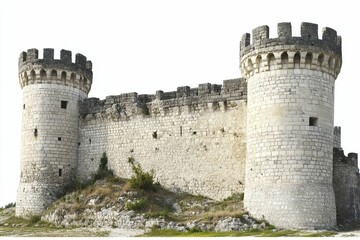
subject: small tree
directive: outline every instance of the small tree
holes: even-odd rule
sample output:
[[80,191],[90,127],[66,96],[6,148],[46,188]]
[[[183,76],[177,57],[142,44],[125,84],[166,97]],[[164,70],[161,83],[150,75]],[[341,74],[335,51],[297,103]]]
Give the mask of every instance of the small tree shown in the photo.
[[128,159],[128,163],[131,164],[132,168],[134,174],[129,181],[130,181],[131,186],[135,189],[150,190],[154,190],[156,189],[154,181],[154,171],[153,169],[148,172],[144,172],[140,164],[135,162],[134,158],[133,157],[129,157]]
[[95,175],[94,173],[93,180],[95,181],[103,179],[109,177],[113,177],[114,175],[112,170],[108,169],[107,162],[108,164],[108,159],[106,153],[107,152],[104,152],[100,160],[100,163],[97,171]]

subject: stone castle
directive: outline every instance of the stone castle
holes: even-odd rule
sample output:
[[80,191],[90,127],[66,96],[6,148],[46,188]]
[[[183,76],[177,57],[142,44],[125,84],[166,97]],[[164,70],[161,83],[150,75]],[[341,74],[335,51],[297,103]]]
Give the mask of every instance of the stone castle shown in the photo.
[[251,43],[249,33],[243,35],[240,45],[240,67],[243,78],[225,80],[222,85],[204,83],[195,88],[183,86],[172,92],[158,91],[154,94],[126,93],[100,100],[96,98],[87,98],[92,82],[92,64],[84,55],[76,54],[73,63],[71,51],[61,50],[59,59],[54,59],[54,49],[44,49],[43,58],[39,60],[38,49],[31,49],[21,53],[19,60],[19,80],[23,93],[23,106],[21,162],[21,177],[17,196],[16,215],[21,216],[40,213],[55,201],[66,185],[70,184],[76,179],[87,181],[98,168],[101,155],[106,151],[109,161],[109,167],[118,176],[128,178],[133,174],[127,158],[132,155],[146,171],[154,168],[156,179],[164,186],[175,191],[185,191],[217,199],[221,199],[240,192],[245,192],[244,206],[255,218],[264,218],[277,227],[304,229],[334,229],[338,220],[356,220],[360,218],[360,183],[358,175],[357,154],[353,153],[345,156],[341,148],[340,127],[334,127],[334,84],[342,66],[341,39],[333,29],[324,27],[322,37],[318,39],[318,25],[310,23],[301,23],[301,37],[293,37],[291,23],[278,23],[278,38],[269,39],[269,26],[262,26],[253,30]]

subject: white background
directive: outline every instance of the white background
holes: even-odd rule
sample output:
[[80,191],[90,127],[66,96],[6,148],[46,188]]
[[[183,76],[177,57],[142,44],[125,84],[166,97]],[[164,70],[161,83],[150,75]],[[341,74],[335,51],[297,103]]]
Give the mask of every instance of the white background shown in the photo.
[[38,48],[42,59],[42,48],[54,48],[57,59],[61,49],[71,50],[74,58],[75,53],[82,53],[92,61],[94,75],[92,89],[88,97],[97,97],[102,99],[106,96],[129,92],[154,94],[156,90],[173,91],[179,86],[197,87],[201,83],[207,82],[221,84],[224,79],[240,77],[239,64],[239,42],[243,33],[248,32],[259,25],[268,25],[270,29],[270,37],[277,37],[277,22],[292,22],[294,36],[300,36],[300,22],[310,22],[319,24],[319,37],[322,27],[330,27],[336,30],[343,40],[343,61],[342,70],[336,82],[335,125],[342,125],[342,146],[346,152],[360,152],[360,147],[357,140],[360,130],[358,122],[359,106],[359,82],[357,58],[360,50],[359,33],[360,14],[357,10],[356,1],[345,2],[304,0],[298,1],[265,0],[247,1],[191,1],[147,0],[117,1],[63,0],[59,1],[39,0],[1,0],[0,5],[0,206],[15,201],[20,172],[20,141],[22,102],[22,92],[18,82],[17,69],[18,57],[21,52],[31,48]]

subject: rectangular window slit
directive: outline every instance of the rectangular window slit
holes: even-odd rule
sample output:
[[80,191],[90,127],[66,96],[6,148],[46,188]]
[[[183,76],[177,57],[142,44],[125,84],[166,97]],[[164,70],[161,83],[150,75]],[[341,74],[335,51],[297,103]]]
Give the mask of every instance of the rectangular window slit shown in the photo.
[[309,120],[309,126],[318,126],[318,118],[314,117],[310,117]]
[[67,109],[68,101],[61,101],[61,108],[63,109]]
[[60,137],[58,137],[58,141],[61,141],[63,139]]
[[59,168],[59,177],[63,176],[62,175],[62,170],[63,169]]
[[25,109],[25,104],[23,104],[23,109]]

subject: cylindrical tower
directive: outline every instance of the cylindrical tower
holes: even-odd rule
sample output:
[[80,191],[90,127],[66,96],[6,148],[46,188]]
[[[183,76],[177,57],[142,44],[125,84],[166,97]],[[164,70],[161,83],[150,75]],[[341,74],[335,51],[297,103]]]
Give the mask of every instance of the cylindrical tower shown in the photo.
[[22,52],[19,59],[19,80],[23,93],[22,135],[21,150],[21,175],[16,204],[16,216],[24,216],[40,213],[63,192],[65,187],[74,180],[77,162],[78,142],[79,102],[86,97],[92,85],[92,63],[86,60],[86,57],[77,53],[75,63],[72,62],[72,52],[65,50],[61,50],[59,60],[54,59],[54,49],[44,49],[43,59],[38,59],[38,49],[30,49],[26,52]]
[[336,213],[334,193],[332,184],[333,162],[334,83],[340,71],[342,62],[341,53],[341,39],[333,29],[323,28],[322,39],[318,39],[318,28],[317,24],[301,23],[301,37],[292,37],[291,23],[279,23],[278,28],[278,38],[269,39],[269,26],[260,26],[252,31],[252,44],[250,44],[250,34],[244,34],[240,45],[240,65],[243,76],[248,80],[247,149],[245,195],[244,203],[247,210],[256,218],[264,218],[278,227],[301,229],[333,229],[336,225]]

